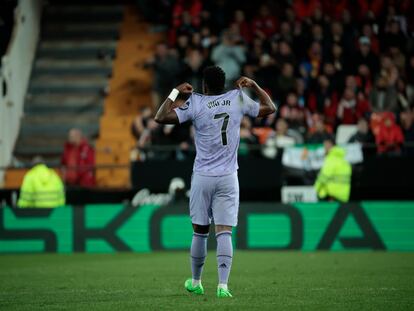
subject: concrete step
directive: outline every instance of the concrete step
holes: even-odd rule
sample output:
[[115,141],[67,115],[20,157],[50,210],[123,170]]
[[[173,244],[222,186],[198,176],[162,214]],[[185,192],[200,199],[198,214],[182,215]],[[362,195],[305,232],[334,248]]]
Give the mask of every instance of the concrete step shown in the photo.
[[42,137],[45,139],[62,137],[66,137],[69,130],[75,127],[80,128],[87,137],[97,137],[99,133],[99,122],[93,123],[88,124],[75,122],[77,121],[73,119],[73,122],[69,124],[63,124],[47,123],[36,124],[22,123],[22,125],[20,133],[22,137],[30,138],[31,137]]
[[48,14],[81,14],[89,16],[102,14],[103,15],[121,14],[122,15],[124,11],[124,7],[121,5],[118,6],[114,5],[56,5],[52,6],[45,7],[45,13]]
[[25,113],[38,114],[69,113],[73,114],[78,113],[90,113],[95,115],[99,115],[103,113],[103,97],[98,94],[82,94],[78,95],[70,93],[68,94],[64,93],[60,94],[45,94],[28,95],[26,98],[25,109]]
[[[52,24],[52,26],[44,25],[46,26],[42,29],[42,33],[41,37],[46,40],[60,40],[65,39],[72,40],[76,39],[105,40],[117,40],[119,37],[119,23],[99,23],[93,27],[89,27],[85,24],[79,24],[79,28],[77,24]],[[112,26],[116,24],[116,27]]]
[[22,120],[22,124],[31,125],[45,125],[43,124],[52,125],[56,125],[57,127],[66,125],[79,124],[86,124],[99,123],[99,117],[86,113],[81,113],[73,115],[63,114],[54,114],[52,118],[48,115],[25,115]]
[[113,40],[49,40],[43,40],[39,45],[37,52],[37,57],[56,58],[68,58],[72,59],[77,58],[90,58],[94,59],[100,56],[105,56],[114,57],[115,55],[117,42]]
[[108,81],[107,77],[100,75],[36,75],[31,81],[29,89],[29,94],[50,93],[66,93],[70,92],[81,93],[91,93],[93,92],[98,93],[103,91],[107,85]]
[[124,10],[123,6],[102,6],[79,5],[75,6],[65,5],[53,6],[46,7],[44,13],[43,17],[45,21],[62,22],[62,23],[73,22],[89,22],[92,20],[95,22],[103,22],[101,21],[109,22],[113,22],[120,21],[123,17]]
[[112,65],[113,63],[111,59],[64,59],[44,58],[40,58],[35,61],[33,75],[46,74],[55,74],[59,75],[68,74],[91,74],[110,75],[112,72]]

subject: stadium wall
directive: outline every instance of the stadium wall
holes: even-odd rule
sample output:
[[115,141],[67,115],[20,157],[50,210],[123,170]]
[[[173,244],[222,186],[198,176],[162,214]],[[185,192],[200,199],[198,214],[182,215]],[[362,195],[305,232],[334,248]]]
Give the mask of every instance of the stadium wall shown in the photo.
[[[27,89],[40,30],[40,25],[42,1],[38,0],[26,1],[28,0],[19,0],[15,13],[15,22],[11,39],[6,54],[1,58],[0,79],[0,167],[5,167],[10,164],[12,153],[20,128],[20,121],[23,114],[23,108]],[[0,186],[2,185],[4,177],[4,170],[0,170]]]
[[[184,250],[190,247],[192,229],[186,202],[165,206],[150,204],[139,206],[128,206],[120,204],[104,205],[71,206],[55,209],[22,209],[0,208],[0,253],[39,252],[56,252],[60,253],[83,252],[118,252],[122,251],[147,252],[154,250]],[[310,251],[319,250],[343,251],[356,250],[414,251],[414,201],[400,202],[380,202],[368,201],[356,203],[342,204],[324,202],[311,204],[297,203],[290,205],[274,203],[242,203],[240,207],[239,224],[234,230],[233,239],[237,249],[296,250]],[[209,248],[215,248],[214,235],[210,235]]]

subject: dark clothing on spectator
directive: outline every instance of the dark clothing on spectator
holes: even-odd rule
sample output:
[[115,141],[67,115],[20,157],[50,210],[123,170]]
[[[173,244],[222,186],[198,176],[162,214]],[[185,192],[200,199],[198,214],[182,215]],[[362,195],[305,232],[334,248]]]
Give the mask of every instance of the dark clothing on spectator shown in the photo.
[[372,109],[375,112],[391,111],[395,111],[397,107],[397,92],[395,87],[391,86],[384,90],[382,89],[374,88],[371,92],[370,97],[370,101]]
[[374,76],[378,73],[379,69],[379,61],[378,57],[374,52],[370,51],[367,55],[364,55],[360,52],[357,53],[355,57],[353,66],[355,71],[354,73],[357,73],[358,69],[359,66],[363,64],[367,66],[370,70],[372,76]]

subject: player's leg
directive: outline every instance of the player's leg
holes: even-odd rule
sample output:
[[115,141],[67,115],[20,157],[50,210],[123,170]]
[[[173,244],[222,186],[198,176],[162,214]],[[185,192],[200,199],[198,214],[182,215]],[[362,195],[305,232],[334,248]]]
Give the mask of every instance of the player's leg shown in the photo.
[[218,297],[232,297],[232,296],[228,289],[228,282],[232,264],[233,253],[232,238],[232,226],[216,225],[217,252],[217,261],[219,282],[217,292]]
[[192,278],[185,281],[185,286],[188,291],[197,294],[203,294],[204,292],[201,282],[203,268],[207,254],[207,241],[211,219],[211,192],[213,187],[208,178],[194,174],[192,178],[190,196],[190,215],[193,225],[193,234],[190,255]]
[[193,234],[191,248],[191,257],[192,279],[192,286],[195,287],[201,283],[201,278],[204,265],[207,254],[207,242],[209,231],[209,225],[203,225],[193,224]]
[[213,200],[212,208],[213,212],[213,217],[216,225],[217,253],[217,261],[219,281],[217,292],[218,297],[232,297],[232,296],[227,287],[231,269],[233,256],[232,233],[232,227],[236,226],[237,224],[239,201],[239,188],[237,174],[234,174],[226,176],[220,177],[216,186],[216,191]]

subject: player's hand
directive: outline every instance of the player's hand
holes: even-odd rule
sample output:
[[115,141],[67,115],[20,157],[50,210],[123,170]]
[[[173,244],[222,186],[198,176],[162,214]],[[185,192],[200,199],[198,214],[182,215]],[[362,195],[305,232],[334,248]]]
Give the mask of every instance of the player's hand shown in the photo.
[[256,86],[257,85],[255,81],[249,78],[245,77],[241,77],[236,81],[236,85],[238,88],[243,87],[251,88]]
[[179,94],[183,94],[187,95],[192,93],[193,91],[193,86],[188,83],[184,83],[179,85],[175,88],[181,93]]

